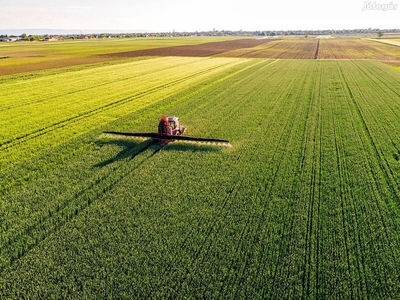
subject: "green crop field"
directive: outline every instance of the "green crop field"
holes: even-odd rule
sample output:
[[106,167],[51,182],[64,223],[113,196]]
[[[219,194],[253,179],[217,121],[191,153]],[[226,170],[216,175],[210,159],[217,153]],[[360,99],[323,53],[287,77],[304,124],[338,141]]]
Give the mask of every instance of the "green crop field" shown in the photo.
[[[380,62],[371,60],[268,59],[215,57],[142,57],[0,77],[0,299],[98,298],[133,299],[193,298],[222,299],[395,299],[399,295],[400,279],[400,71]],[[231,148],[205,144],[152,144],[148,141],[103,134],[103,130],[145,132],[155,131],[161,115],[176,115],[188,129],[187,135],[231,140]]]

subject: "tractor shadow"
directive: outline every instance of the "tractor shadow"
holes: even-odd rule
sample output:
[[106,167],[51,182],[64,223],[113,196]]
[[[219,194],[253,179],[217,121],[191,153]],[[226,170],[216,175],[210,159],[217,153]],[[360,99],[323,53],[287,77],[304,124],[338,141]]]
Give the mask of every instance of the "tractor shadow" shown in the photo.
[[176,142],[166,144],[152,140],[138,141],[134,140],[120,139],[113,139],[105,141],[100,140],[95,142],[96,146],[100,148],[104,146],[111,145],[119,147],[123,149],[115,156],[111,158],[96,164],[92,167],[98,168],[104,167],[117,161],[127,159],[131,160],[143,152],[149,149],[153,151],[152,156],[161,150],[164,151],[173,151],[208,152],[216,152],[220,151],[221,147],[210,145],[192,144],[188,144]]
[[93,166],[96,167],[104,167],[115,162],[129,158],[137,155],[145,150],[141,150],[142,146],[142,142],[133,141],[120,139],[115,139],[106,141],[100,140],[94,142],[99,149],[105,146],[117,146],[122,149],[117,155],[104,161],[98,163]]

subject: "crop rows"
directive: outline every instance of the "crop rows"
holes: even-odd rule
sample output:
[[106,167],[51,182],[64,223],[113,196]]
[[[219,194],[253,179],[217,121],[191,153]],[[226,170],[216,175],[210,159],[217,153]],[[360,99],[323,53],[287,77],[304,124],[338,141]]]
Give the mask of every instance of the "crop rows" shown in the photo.
[[249,48],[243,48],[235,50],[228,51],[215,56],[226,57],[238,57],[261,58],[290,59],[313,59],[318,51],[319,39],[273,39],[275,40],[269,39],[260,45]]
[[379,60],[391,64],[395,64],[399,63],[400,52],[400,48],[392,45],[385,44],[370,40],[362,39],[320,39],[320,49],[318,57],[320,59],[370,59]]
[[[119,110],[107,110],[104,114],[113,113],[112,117],[99,123],[94,115],[87,115],[93,127],[77,127],[85,133],[58,142],[46,151],[39,151],[23,164],[13,165],[12,183],[1,195],[0,295],[7,297],[49,298],[53,297],[94,298],[106,295],[113,298],[218,298],[300,299],[343,298],[347,299],[394,298],[398,295],[400,202],[399,177],[400,134],[395,130],[400,124],[399,72],[381,63],[366,61],[274,60],[217,60],[185,58],[155,58],[120,66],[115,71],[115,85],[122,85],[132,64],[149,68],[140,78],[148,78],[141,89],[126,82],[125,92],[140,94],[147,90],[149,95],[136,98],[138,108],[129,102]],[[153,131],[161,114],[177,114],[189,130],[189,135],[229,139],[233,147],[229,149],[201,145],[174,143],[166,145],[101,135],[101,129]],[[124,99],[123,90],[91,103],[90,107]],[[29,170],[38,170],[23,183],[16,179]],[[77,75],[95,81],[97,69]],[[158,66],[157,62],[176,65],[180,73]],[[48,98],[74,102],[50,90]],[[40,94],[31,101],[25,100],[26,105],[41,105]],[[11,140],[9,149],[20,148],[26,141],[14,147]],[[44,141],[53,135],[44,133]],[[169,87],[168,82],[180,82]],[[158,88],[166,81],[165,89]],[[62,110],[68,112],[66,104]]]
[[172,39],[171,38],[121,39],[115,39],[62,41],[39,43],[5,43],[0,45],[0,58],[3,58],[0,67],[0,75],[18,74],[25,72],[33,72],[43,70],[75,66],[83,66],[89,64],[114,61],[120,59],[120,57],[103,56],[104,54],[154,48],[169,47],[173,47],[179,45],[194,45],[208,41],[225,40],[232,39],[229,37],[200,37],[182,38],[176,37]]
[[[2,152],[0,159],[0,166],[12,165],[73,138],[77,133],[81,134],[99,126],[106,124],[112,120],[154,103],[155,99],[163,99],[186,88],[192,84],[214,75],[243,61],[232,60],[176,59],[161,58],[154,61],[142,61],[125,64],[124,68],[117,66],[103,67],[95,72],[89,69],[80,72],[68,73],[52,76],[49,83],[48,76],[28,81],[15,81],[1,85],[6,91],[0,103],[0,125],[3,129],[0,133],[0,148]],[[30,90],[38,91],[30,94]],[[65,81],[71,83],[66,86]]]

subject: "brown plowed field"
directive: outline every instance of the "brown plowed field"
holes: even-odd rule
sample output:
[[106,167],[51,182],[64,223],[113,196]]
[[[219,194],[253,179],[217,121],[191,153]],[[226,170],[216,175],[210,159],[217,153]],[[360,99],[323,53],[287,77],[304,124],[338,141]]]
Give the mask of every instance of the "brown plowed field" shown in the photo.
[[229,57],[264,58],[293,59],[314,59],[318,48],[318,39],[274,39],[243,39],[227,41],[205,43],[196,45],[189,45],[147,49],[124,52],[113,53],[103,55],[109,57],[120,57],[159,56],[173,56],[206,57],[210,56]]
[[327,40],[322,40],[315,38],[310,38],[276,39],[270,38],[268,39],[242,39],[227,41],[205,43],[196,45],[187,45],[148,49],[114,53],[102,55],[102,57],[117,58],[148,56],[173,56],[206,57],[210,56],[227,57],[262,58],[287,59],[369,59],[378,60],[392,65],[396,65],[400,64],[400,48],[395,46],[380,43],[372,41],[353,38],[349,39],[336,38]]
[[195,45],[188,45],[167,47],[159,48],[138,50],[125,52],[121,52],[109,54],[105,54],[104,56],[111,57],[128,57],[151,56],[179,56],[202,57],[213,56],[239,49],[256,47],[270,42],[272,40],[264,39],[240,39],[238,40],[225,41],[217,42],[213,42]]
[[249,49],[242,49],[224,53],[217,56],[231,56],[236,57],[259,58],[289,59],[314,59],[317,52],[318,46],[318,39],[286,39],[278,40],[274,39],[269,42],[253,48]]
[[81,65],[93,64],[98,63],[104,63],[113,60],[105,57],[88,57],[86,58],[68,58],[54,59],[50,59],[43,61],[35,62],[24,64],[4,67],[0,65],[0,76],[5,75],[9,75],[22,73],[29,72],[34,72],[44,70],[76,66]]

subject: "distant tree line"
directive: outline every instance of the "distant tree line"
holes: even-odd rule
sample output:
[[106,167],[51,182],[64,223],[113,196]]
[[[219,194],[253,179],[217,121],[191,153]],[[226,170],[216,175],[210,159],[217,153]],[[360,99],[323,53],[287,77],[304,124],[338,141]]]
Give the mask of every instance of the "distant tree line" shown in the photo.
[[107,33],[95,34],[80,34],[46,35],[28,35],[24,33],[19,36],[14,36],[0,35],[0,41],[9,38],[18,38],[18,40],[33,41],[76,39],[92,39],[115,38],[130,38],[153,37],[175,37],[198,36],[279,36],[299,36],[320,35],[344,35],[367,34],[374,34],[380,37],[387,33],[394,34],[400,34],[400,29],[385,29],[387,30],[379,29],[369,28],[367,29],[361,29],[325,30],[275,30],[253,31],[249,31],[237,30],[239,31],[223,30],[199,31],[178,32],[174,31],[170,32],[154,32],[132,33],[127,33],[111,34]]

